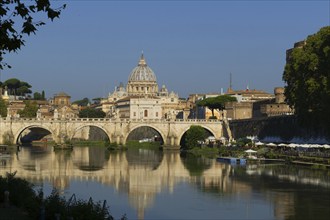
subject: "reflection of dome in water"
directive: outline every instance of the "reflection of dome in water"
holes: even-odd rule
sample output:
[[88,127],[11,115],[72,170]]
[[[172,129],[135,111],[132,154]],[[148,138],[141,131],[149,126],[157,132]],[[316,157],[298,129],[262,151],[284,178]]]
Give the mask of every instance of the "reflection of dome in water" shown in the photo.
[[143,54],[142,54],[139,62],[137,67],[134,68],[131,73],[129,77],[129,82],[141,81],[156,82],[156,77],[153,71],[148,67],[144,58]]
[[154,204],[154,200],[155,192],[149,192],[151,193],[143,192],[130,192],[129,195],[129,201],[132,206],[137,210],[138,219],[144,219],[144,213],[146,209],[150,208]]

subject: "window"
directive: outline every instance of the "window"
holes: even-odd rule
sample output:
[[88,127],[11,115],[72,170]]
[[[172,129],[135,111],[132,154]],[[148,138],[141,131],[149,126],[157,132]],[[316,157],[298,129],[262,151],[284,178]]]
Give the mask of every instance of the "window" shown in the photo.
[[148,117],[148,110],[144,110],[144,117]]
[[156,117],[158,117],[158,112],[156,112]]
[[136,112],[133,112],[133,116],[135,117],[136,116]]

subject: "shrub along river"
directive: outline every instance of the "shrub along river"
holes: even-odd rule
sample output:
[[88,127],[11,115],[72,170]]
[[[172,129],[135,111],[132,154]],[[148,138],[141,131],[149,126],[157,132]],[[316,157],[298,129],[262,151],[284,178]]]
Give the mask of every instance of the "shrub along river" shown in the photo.
[[330,170],[317,170],[312,168],[280,164],[261,164],[233,165],[219,162],[214,159],[210,159],[188,155],[180,155],[180,152],[164,152],[157,150],[130,148],[126,151],[117,151],[111,152],[102,147],[76,147],[71,151],[54,151],[51,146],[21,147],[18,153],[13,152],[10,157],[0,158],[0,175],[4,176],[8,172],[18,171],[16,176],[26,179],[34,184],[37,189],[42,188],[47,196],[55,186],[64,197],[69,198],[74,194],[78,198],[88,200],[91,196],[94,201],[107,201],[112,215],[117,219],[125,213],[128,219],[328,219],[330,215]]

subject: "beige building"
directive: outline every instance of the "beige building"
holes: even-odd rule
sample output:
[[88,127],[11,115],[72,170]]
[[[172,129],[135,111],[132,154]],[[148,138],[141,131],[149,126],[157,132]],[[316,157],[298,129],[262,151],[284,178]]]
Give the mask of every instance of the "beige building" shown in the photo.
[[273,99],[268,103],[264,104],[260,106],[260,113],[268,117],[272,116],[285,115],[290,115],[294,113],[294,110],[287,104],[285,102],[284,88],[280,87],[277,87],[274,89],[275,99]]
[[9,101],[7,109],[7,117],[12,117],[16,118],[21,116],[19,116],[19,111],[23,110],[24,109],[26,105],[23,100],[15,100],[13,101]]
[[140,119],[161,119],[162,117],[162,109],[160,101],[161,100],[157,97],[144,97],[134,96],[130,96],[119,100],[116,104],[116,110],[119,117],[119,118]]
[[264,100],[274,99],[274,95],[261,90],[257,90],[255,89],[251,90],[247,88],[246,90],[236,90],[228,89],[228,91],[226,94],[226,95],[230,95],[234,97],[236,97],[238,102],[254,102]]
[[37,118],[54,118],[58,119],[63,118],[78,118],[79,110],[77,105],[71,105],[71,96],[70,96],[64,92],[60,92],[60,93],[54,95],[54,97],[50,99],[47,103],[43,103],[39,105],[39,108],[37,114]]
[[[255,117],[257,111],[259,115],[263,115],[260,112],[261,104],[270,103],[274,99],[274,95],[263,91],[254,89],[252,90],[248,89],[244,90],[233,90],[229,88],[226,94],[235,97],[237,100],[237,102],[226,103],[224,111],[214,110],[214,116],[218,119],[222,119],[225,117],[230,120],[246,119]],[[188,100],[191,101],[194,110],[193,111],[195,118],[202,118],[209,119],[212,115],[212,111],[208,108],[200,108],[195,104],[200,100],[211,97],[216,97],[224,94],[218,93],[212,93],[208,94],[193,94],[189,96]]]
[[179,112],[183,112],[183,117],[187,117],[189,113],[189,105],[187,105],[187,101],[179,99],[178,94],[168,91],[165,85],[162,86],[160,90],[159,89],[156,76],[152,70],[147,64],[143,54],[142,54],[137,66],[130,73],[126,87],[126,90],[122,83],[117,87],[115,88],[114,92],[109,94],[107,99],[101,100],[101,108],[107,115],[107,117],[120,118],[141,119],[145,118],[152,119],[171,118],[175,118]]
[[64,92],[60,92],[60,93],[54,95],[54,97],[51,101],[50,99],[50,104],[58,107],[63,106],[69,106],[71,105],[70,98],[71,100],[71,96],[70,96]]

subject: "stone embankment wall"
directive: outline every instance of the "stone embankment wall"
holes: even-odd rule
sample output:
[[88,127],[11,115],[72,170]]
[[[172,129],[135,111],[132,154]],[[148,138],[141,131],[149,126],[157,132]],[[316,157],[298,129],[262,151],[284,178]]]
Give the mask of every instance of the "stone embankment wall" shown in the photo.
[[235,120],[230,121],[230,126],[232,133],[234,139],[242,138],[248,136],[257,136],[261,141],[274,142],[314,143],[330,143],[330,138],[329,133],[325,129],[317,128],[302,128],[299,124],[295,116],[289,115],[291,116],[281,116],[255,119]]

